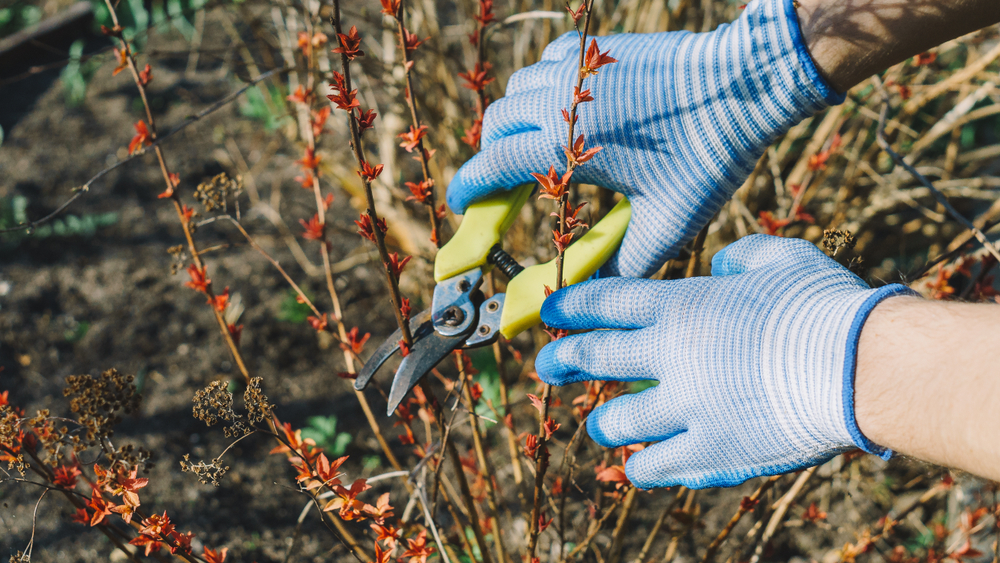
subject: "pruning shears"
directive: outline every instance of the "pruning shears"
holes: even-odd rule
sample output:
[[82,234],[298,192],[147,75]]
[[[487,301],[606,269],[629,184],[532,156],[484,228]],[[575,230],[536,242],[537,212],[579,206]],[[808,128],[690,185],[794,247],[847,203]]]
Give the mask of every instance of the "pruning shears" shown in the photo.
[[[509,339],[540,322],[540,310],[545,297],[545,286],[555,284],[556,260],[524,268],[502,250],[501,241],[532,192],[533,185],[522,185],[510,191],[500,193],[470,206],[454,236],[438,253],[435,260],[435,288],[431,307],[412,317],[408,323],[414,342],[397,369],[389,393],[387,415],[391,415],[419,380],[450,353],[458,348],[473,348],[492,344],[501,334]],[[627,199],[623,199],[601,220],[565,250],[563,276],[568,285],[588,279],[614,254],[624,236],[631,214],[631,207]],[[355,388],[362,391],[382,365],[400,349],[401,330],[397,330],[378,347],[362,368],[355,382]],[[494,266],[509,278],[506,292],[486,297],[481,290],[483,278]]]

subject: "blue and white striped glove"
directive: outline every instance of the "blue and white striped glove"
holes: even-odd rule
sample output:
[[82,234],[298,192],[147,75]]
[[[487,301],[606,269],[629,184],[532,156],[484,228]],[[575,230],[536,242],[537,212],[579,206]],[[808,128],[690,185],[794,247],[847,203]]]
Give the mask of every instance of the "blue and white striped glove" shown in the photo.
[[872,443],[860,432],[853,411],[854,373],[858,340],[867,315],[884,298],[913,292],[899,284],[873,289],[806,241],[754,234],[731,244],[713,257],[712,276],[672,281],[612,278],[584,282],[553,293],[542,306],[542,320],[552,327],[570,329],[610,329],[565,337],[545,346],[536,359],[536,370],[543,381],[557,385],[588,380],[638,381],[657,380],[658,385],[639,393],[616,398],[594,410],[586,421],[589,434],[599,445],[613,447],[644,442],[658,442],[629,457],[625,473],[638,488],[683,485],[692,488],[735,485],[756,476],[777,474],[820,463],[854,446],[888,458],[892,453]]
[[[625,194],[633,204],[632,220],[618,255],[607,264],[601,275],[650,276],[704,226],[751,173],[757,160],[774,139],[808,116],[843,100],[819,75],[804,45],[792,0],[752,0],[737,21],[708,33],[679,32],[617,35],[597,38],[600,49],[618,60],[584,81],[596,100],[580,105],[577,132],[585,134],[587,147],[601,146],[605,149],[575,172],[574,181],[595,184]],[[541,62],[515,72],[507,85],[506,96],[488,107],[483,124],[482,150],[460,169],[448,187],[447,202],[454,212],[463,213],[469,204],[493,192],[532,182],[531,172],[545,173],[551,165],[564,172],[568,125],[559,112],[569,107],[577,74],[579,40],[575,31],[559,37],[545,49]]]

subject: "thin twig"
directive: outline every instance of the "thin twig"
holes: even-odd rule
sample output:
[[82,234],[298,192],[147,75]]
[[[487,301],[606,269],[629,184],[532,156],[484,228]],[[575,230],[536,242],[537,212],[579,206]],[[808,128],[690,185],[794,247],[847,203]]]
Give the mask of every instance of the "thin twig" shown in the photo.
[[751,559],[749,563],[758,563],[767,544],[780,525],[783,520],[788,508],[810,478],[815,472],[818,466],[813,466],[803,471],[789,489],[776,504],[773,514],[768,522],[763,534],[758,542]]
[[1000,253],[983,232],[954,208],[943,193],[939,190],[923,175],[896,152],[892,148],[885,137],[885,120],[889,106],[889,100],[888,95],[878,77],[873,77],[873,81],[881,91],[883,98],[882,108],[880,113],[876,139],[880,148],[890,155],[894,162],[902,167],[921,183],[924,187],[928,189],[935,199],[948,213],[954,219],[961,224],[968,230],[972,232],[975,237],[987,250],[993,257],[1000,261]]
[[242,88],[219,100],[203,110],[189,117],[184,121],[167,132],[159,135],[148,145],[100,171],[86,182],[80,186],[73,188],[74,195],[49,214],[37,220],[30,220],[26,223],[15,227],[0,229],[0,234],[5,233],[33,229],[56,218],[80,197],[89,192],[90,188],[94,182],[121,166],[148,153],[149,149],[157,149],[162,142],[194,123],[235,100],[241,95],[256,84],[276,74],[286,72],[293,69],[290,67],[282,67],[267,72],[261,75]]
[[713,560],[718,550],[728,537],[731,532],[746,513],[753,510],[756,506],[761,496],[769,490],[783,475],[777,475],[766,479],[750,496],[745,498],[740,504],[737,511],[723,529],[709,545],[702,559],[702,563],[707,563]]

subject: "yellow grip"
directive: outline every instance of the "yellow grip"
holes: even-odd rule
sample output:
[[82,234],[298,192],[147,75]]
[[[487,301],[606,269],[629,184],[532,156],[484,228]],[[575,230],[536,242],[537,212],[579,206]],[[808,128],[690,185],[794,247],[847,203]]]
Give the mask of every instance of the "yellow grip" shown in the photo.
[[[631,215],[631,206],[627,199],[622,199],[606,216],[566,250],[564,257],[564,279],[568,286],[588,279],[608,260],[619,247],[628,226]],[[500,329],[502,335],[509,339],[540,322],[540,309],[545,297],[544,286],[556,287],[556,260],[529,267],[508,282]]]
[[531,193],[534,185],[526,184],[509,191],[500,192],[482,201],[470,205],[465,214],[462,222],[449,242],[439,250],[436,256],[434,276],[437,283],[486,264],[487,255],[494,244],[498,243],[514,221]]

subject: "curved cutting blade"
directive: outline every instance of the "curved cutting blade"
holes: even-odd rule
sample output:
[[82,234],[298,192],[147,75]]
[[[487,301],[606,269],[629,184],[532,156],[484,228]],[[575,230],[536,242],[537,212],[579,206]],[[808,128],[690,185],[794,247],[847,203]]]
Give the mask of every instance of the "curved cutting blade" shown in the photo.
[[[403,336],[401,330],[397,329],[391,336],[380,345],[366,362],[360,371],[355,381],[354,386],[356,390],[363,390],[372,377],[385,362],[390,357],[399,349],[399,342]],[[409,326],[415,341],[419,341],[420,338],[434,332],[431,322],[432,309],[427,309],[410,319]]]
[[391,416],[406,395],[422,377],[450,353],[463,345],[468,335],[463,333],[453,336],[445,336],[433,330],[415,343],[409,355],[404,357],[394,377],[388,400],[387,415]]

